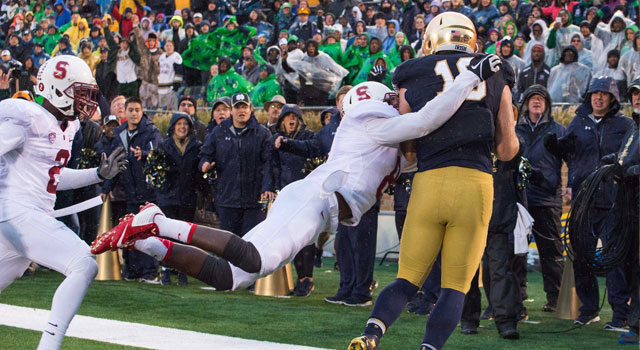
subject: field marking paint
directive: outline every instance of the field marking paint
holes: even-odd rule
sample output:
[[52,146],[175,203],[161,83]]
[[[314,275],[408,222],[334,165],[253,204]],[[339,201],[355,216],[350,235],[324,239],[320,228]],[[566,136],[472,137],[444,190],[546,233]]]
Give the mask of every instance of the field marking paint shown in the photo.
[[[141,348],[167,350],[181,349],[188,350],[224,350],[228,349],[241,350],[324,350],[318,348],[246,339],[149,325],[76,315],[67,330],[67,336]],[[0,324],[13,327],[41,331],[46,323],[50,312],[46,310],[0,304]]]

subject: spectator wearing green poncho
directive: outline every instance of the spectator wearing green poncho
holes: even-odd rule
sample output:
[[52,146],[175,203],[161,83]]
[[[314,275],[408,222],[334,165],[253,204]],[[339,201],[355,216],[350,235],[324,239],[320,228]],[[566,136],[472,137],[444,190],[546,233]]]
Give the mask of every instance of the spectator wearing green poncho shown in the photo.
[[282,95],[282,90],[275,73],[275,70],[271,67],[265,64],[262,64],[259,69],[259,81],[252,91],[250,96],[253,103],[257,105],[262,105],[266,102],[271,100],[275,95]]
[[[380,65],[378,59],[381,58],[384,60],[387,71],[391,71],[395,67],[390,61],[388,57],[384,53],[382,50],[382,42],[377,38],[375,37],[370,40],[369,46],[369,53],[368,57],[361,67],[359,71],[353,84],[354,86],[360,83],[368,80],[368,75],[373,67],[376,65]],[[391,74],[387,74],[387,77],[381,82],[391,88]]]
[[354,44],[348,48],[343,57],[343,67],[349,71],[347,78],[347,82],[349,84],[355,80],[358,74],[360,68],[369,56],[369,49],[368,45],[369,37],[367,33],[363,33],[358,35],[354,42]]
[[218,74],[212,77],[207,86],[207,100],[211,102],[220,97],[230,96],[237,92],[250,93],[254,86],[239,74],[236,73],[229,58],[225,56],[219,58],[218,67]]
[[[403,60],[401,56],[401,48],[404,46],[408,46],[409,44],[408,38],[406,36],[403,32],[399,32],[395,34],[395,42],[393,46],[389,51],[388,56],[391,63],[394,67],[400,64]],[[409,50],[410,48],[414,57],[415,53],[409,45]]]
[[342,51],[341,44],[338,40],[335,35],[337,34],[339,37],[340,33],[339,32],[335,32],[325,37],[323,44],[319,47],[319,51],[326,53],[328,55],[337,63],[344,66],[343,61],[344,55]]
[[43,43],[43,47],[44,45],[44,41],[46,37],[46,36],[44,33],[44,28],[41,26],[39,25],[38,24],[33,32],[33,42],[36,43]]
[[207,34],[199,36],[191,41],[187,50],[182,53],[184,66],[206,71],[223,56],[228,57],[232,62],[236,62],[241,56],[241,51],[250,38],[256,34],[256,29],[249,26],[238,26],[235,16],[230,16],[225,21],[225,25]]
[[54,25],[50,25],[47,29],[48,33],[44,38],[42,42],[44,44],[45,52],[50,55],[51,55],[53,51],[56,47],[61,36],[58,32],[58,28]]
[[502,28],[502,37],[508,36],[513,40],[516,36],[518,32],[518,30],[516,24],[512,21],[507,21]]
[[638,28],[636,24],[631,24],[626,27],[625,32],[625,36],[626,40],[624,40],[620,50],[620,54],[623,55],[627,52],[634,49],[633,46],[633,42],[635,35],[638,31]]

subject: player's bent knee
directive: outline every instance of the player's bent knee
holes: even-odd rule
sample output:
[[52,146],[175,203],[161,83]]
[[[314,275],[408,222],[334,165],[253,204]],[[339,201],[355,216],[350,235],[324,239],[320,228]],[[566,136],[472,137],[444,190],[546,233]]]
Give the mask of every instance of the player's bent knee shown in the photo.
[[230,239],[224,249],[222,257],[234,265],[249,273],[259,273],[261,269],[261,258],[259,253],[255,247],[251,242],[248,242],[239,237],[234,235]]
[[201,281],[219,290],[230,290],[233,286],[233,277],[229,263],[222,259],[209,255],[208,255],[205,260],[199,273],[196,277]]
[[89,282],[93,280],[96,276],[98,272],[98,264],[93,256],[86,256],[77,259],[69,266],[67,275],[74,274],[80,274],[84,276]]

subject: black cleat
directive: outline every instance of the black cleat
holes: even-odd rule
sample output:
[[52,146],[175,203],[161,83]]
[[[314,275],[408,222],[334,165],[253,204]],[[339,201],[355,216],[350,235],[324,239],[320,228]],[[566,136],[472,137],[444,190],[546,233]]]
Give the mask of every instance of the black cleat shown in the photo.
[[306,278],[301,279],[303,280],[298,281],[298,285],[296,286],[296,290],[294,290],[294,295],[297,296],[302,297],[306,297],[310,295],[311,291],[315,290],[314,289],[314,285],[313,281],[309,278],[308,277]]
[[379,340],[377,336],[373,335],[362,335],[353,339],[352,339],[347,349],[348,350],[377,350],[378,348]]

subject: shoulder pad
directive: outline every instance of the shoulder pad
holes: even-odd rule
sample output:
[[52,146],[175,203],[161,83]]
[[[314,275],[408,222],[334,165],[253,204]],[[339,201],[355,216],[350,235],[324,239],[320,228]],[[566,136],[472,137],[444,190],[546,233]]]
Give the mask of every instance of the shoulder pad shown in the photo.
[[413,79],[417,76],[425,76],[422,73],[425,69],[430,72],[432,72],[433,68],[431,56],[426,56],[418,58],[412,59],[404,62],[395,68],[395,71],[392,80],[394,87],[401,88],[404,82]]
[[0,122],[8,121],[21,126],[29,126],[32,124],[33,118],[44,113],[41,107],[36,103],[20,99],[9,98],[0,102]]
[[363,119],[372,117],[381,118],[389,118],[394,117],[399,115],[399,113],[396,109],[389,105],[385,103],[371,100],[372,101],[363,101],[357,104],[357,108],[355,108],[351,111],[344,117],[352,119]]

